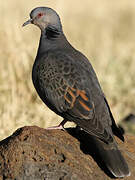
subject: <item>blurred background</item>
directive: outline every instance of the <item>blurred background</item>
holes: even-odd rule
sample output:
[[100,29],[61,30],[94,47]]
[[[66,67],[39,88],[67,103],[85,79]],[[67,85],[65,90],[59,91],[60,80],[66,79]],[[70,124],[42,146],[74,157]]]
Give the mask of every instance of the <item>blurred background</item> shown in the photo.
[[31,76],[32,67],[37,50],[40,34],[39,29],[34,26],[30,25],[24,28],[21,27],[24,22],[29,18],[29,12],[34,8],[38,6],[47,6],[55,9],[60,16],[63,25],[63,29],[67,37],[71,44],[86,55],[90,60],[96,72],[102,87],[107,98],[116,121],[118,122],[130,113],[135,113],[135,74],[134,76],[135,68],[135,1],[131,0],[107,1],[109,0],[86,0],[82,2],[82,0],[70,0],[66,1],[60,0],[27,0],[20,1],[16,0],[7,0],[5,1],[0,1],[0,140],[10,135],[18,128],[27,125],[36,125],[44,128],[49,126],[56,125],[61,121],[61,118],[48,109],[42,102],[37,95],[32,83]]

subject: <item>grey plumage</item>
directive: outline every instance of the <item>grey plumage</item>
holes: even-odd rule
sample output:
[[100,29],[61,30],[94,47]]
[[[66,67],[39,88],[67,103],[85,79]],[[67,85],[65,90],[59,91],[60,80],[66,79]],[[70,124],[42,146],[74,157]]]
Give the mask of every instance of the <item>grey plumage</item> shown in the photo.
[[107,167],[110,171],[115,177],[122,177],[130,175],[129,169],[127,164],[118,148],[115,140],[113,134],[117,135],[122,141],[124,138],[116,124],[114,120],[110,109],[104,94],[101,88],[95,73],[90,63],[86,57],[80,52],[75,49],[71,45],[67,40],[63,32],[62,27],[59,16],[55,11],[50,8],[44,7],[38,7],[33,10],[30,14],[30,19],[23,25],[32,24],[30,23],[37,25],[41,30],[41,34],[39,46],[36,58],[33,67],[32,75],[33,83],[35,87],[37,92],[42,100],[48,107],[66,120],[75,122],[79,126],[93,137],[96,147],[97,147],[102,158]]

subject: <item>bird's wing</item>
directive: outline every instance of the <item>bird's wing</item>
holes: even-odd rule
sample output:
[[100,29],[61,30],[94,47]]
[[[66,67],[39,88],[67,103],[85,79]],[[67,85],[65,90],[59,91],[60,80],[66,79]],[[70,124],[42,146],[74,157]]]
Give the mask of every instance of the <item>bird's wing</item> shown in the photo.
[[[53,108],[51,109],[56,109],[58,113],[61,113],[66,118],[76,123],[86,131],[91,134],[98,137],[106,142],[112,140],[110,135],[104,126],[108,127],[108,124],[103,124],[107,121],[103,122],[97,117],[101,116],[96,117],[95,99],[92,93],[98,93],[99,91],[94,84],[97,82],[92,82],[92,78],[90,73],[86,69],[79,65],[68,56],[61,55],[61,54],[57,57],[56,55],[47,58],[45,63],[40,64],[39,79],[39,83],[43,93],[44,90],[46,99]],[[97,103],[102,104],[100,101],[105,100],[102,97]],[[104,113],[101,108],[99,113]],[[95,87],[95,91],[91,90]],[[43,66],[43,68],[40,67]],[[96,95],[99,96],[99,94]],[[104,112],[104,107],[103,110]]]

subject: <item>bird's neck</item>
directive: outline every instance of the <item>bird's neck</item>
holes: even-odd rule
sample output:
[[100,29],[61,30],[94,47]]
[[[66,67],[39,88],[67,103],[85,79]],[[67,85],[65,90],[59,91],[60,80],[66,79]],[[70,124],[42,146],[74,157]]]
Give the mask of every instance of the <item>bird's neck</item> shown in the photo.
[[40,57],[46,53],[47,52],[51,50],[51,51],[55,51],[53,50],[64,48],[65,44],[69,44],[68,43],[65,36],[64,35],[62,29],[60,32],[59,30],[54,28],[55,27],[48,27],[43,31],[41,31],[41,35],[39,45],[38,51],[36,59],[42,59],[38,57]]
[[62,33],[62,29],[59,29],[53,26],[50,26],[46,27],[46,28],[43,32],[42,30],[42,35],[45,36],[46,39],[50,40],[54,40],[58,38],[59,38],[59,37],[61,34]]

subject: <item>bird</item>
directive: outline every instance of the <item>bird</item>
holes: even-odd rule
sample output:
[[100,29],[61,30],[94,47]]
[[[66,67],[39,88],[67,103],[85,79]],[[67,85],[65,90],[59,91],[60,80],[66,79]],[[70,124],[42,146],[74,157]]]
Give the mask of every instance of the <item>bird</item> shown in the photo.
[[39,96],[44,103],[53,111],[58,115],[63,116],[63,121],[57,126],[53,127],[49,129],[64,129],[64,126],[67,121],[73,122],[87,133],[93,138],[96,147],[97,147],[105,165],[111,174],[115,177],[121,177],[130,176],[130,171],[126,161],[118,148],[118,146],[114,136],[115,135],[124,141],[124,137],[119,128],[116,124],[111,111],[105,95],[101,87],[96,74],[90,62],[87,57],[73,47],[69,42],[64,34],[62,25],[60,17],[56,11],[51,8],[47,7],[35,7],[30,13],[30,19],[26,21],[23,25],[23,27],[30,24],[36,25],[40,29],[41,34],[38,48],[36,57],[33,65],[32,74],[32,80],[35,88]]

